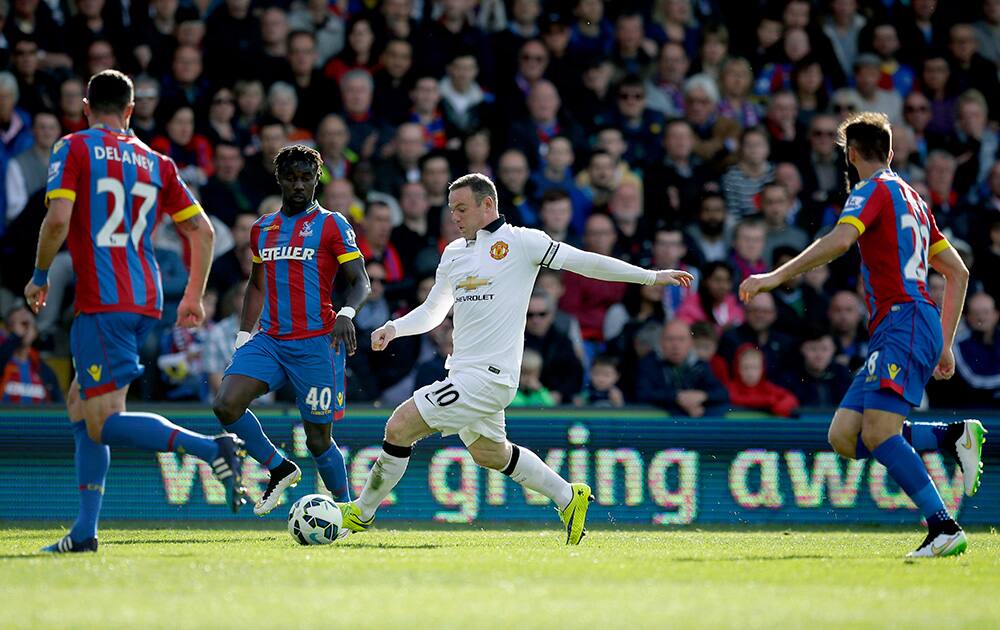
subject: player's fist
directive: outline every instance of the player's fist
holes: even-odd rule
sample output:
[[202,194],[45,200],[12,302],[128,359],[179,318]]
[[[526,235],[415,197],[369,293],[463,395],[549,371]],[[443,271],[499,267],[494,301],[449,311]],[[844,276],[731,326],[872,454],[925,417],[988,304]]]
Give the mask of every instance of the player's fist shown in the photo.
[[354,356],[357,345],[355,327],[351,317],[343,316],[338,316],[335,321],[332,333],[332,345],[339,353],[340,344],[343,343],[349,356]]
[[780,285],[780,281],[772,271],[768,273],[751,275],[742,282],[739,288],[739,297],[745,303],[749,303],[756,294],[763,292],[769,292]]
[[371,346],[374,351],[383,351],[387,346],[396,336],[396,331],[394,325],[393,327],[390,321],[385,324],[371,333]]
[[24,290],[24,296],[29,307],[36,315],[45,306],[49,285],[40,286],[29,281]]
[[694,279],[693,275],[685,271],[673,270],[656,270],[656,278],[654,282],[654,286],[675,286],[690,287]]
[[178,306],[177,315],[177,325],[186,328],[198,328],[203,322],[205,317],[203,304],[201,297],[195,297],[185,294],[182,298]]
[[933,373],[934,380],[948,380],[954,375],[955,369],[955,358],[951,347],[948,347],[943,350],[938,364]]

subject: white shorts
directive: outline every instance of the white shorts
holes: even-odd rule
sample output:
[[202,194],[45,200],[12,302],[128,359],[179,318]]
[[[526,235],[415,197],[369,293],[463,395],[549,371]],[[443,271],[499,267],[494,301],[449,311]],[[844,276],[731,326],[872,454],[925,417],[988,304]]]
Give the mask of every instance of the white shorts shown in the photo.
[[441,432],[443,436],[457,434],[467,447],[481,436],[496,442],[506,441],[505,420],[505,409],[515,397],[517,389],[493,380],[488,373],[475,370],[464,370],[460,372],[452,372],[444,379],[414,391],[413,399],[422,418],[430,427]]

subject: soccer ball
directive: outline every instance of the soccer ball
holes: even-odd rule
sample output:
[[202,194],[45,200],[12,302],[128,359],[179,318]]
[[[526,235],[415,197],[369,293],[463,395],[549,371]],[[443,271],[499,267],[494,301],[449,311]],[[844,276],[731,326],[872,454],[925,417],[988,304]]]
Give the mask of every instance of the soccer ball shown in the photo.
[[290,509],[288,517],[288,530],[291,536],[302,545],[323,545],[330,544],[336,541],[341,531],[342,521],[342,514],[339,507],[330,497],[319,494],[309,494],[298,499]]

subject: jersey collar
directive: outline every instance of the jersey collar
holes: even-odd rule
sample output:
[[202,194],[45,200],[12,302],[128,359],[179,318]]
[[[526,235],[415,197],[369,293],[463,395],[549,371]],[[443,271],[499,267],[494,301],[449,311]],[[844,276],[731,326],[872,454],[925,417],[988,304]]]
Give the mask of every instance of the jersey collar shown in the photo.
[[[506,223],[504,214],[500,214],[499,217],[482,228],[477,231],[477,236],[481,233],[485,233],[492,234],[496,232]],[[466,239],[466,246],[469,246],[476,242],[476,239]],[[488,234],[484,234],[485,237]]]
[[134,135],[134,132],[130,129],[121,129],[112,127],[103,123],[96,123],[90,128],[106,131],[117,134],[124,135]]
[[319,209],[319,204],[318,200],[313,200],[312,204],[303,211],[294,215],[287,215],[280,210],[278,213],[281,217],[290,219],[294,218],[296,219],[300,217],[305,216]]

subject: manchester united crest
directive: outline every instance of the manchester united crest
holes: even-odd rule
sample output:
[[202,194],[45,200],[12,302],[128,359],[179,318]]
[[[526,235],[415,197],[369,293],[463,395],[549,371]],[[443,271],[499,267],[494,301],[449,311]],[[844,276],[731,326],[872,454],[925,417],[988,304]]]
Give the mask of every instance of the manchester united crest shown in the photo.
[[508,255],[509,247],[507,243],[503,241],[498,241],[492,245],[490,249],[490,255],[495,260],[502,260]]

